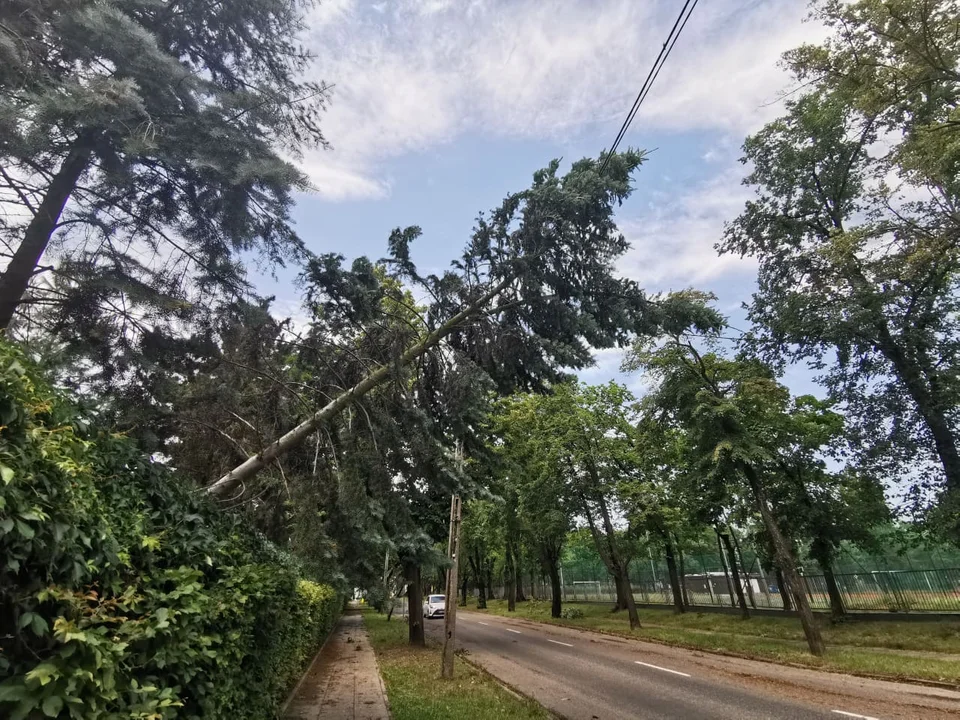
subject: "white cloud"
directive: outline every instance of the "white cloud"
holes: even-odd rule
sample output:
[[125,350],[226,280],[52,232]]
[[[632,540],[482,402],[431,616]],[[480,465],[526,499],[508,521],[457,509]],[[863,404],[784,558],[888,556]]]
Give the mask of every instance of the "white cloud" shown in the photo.
[[[332,199],[379,194],[384,185],[375,179],[384,159],[449,142],[464,131],[508,137],[561,137],[578,135],[588,128],[613,130],[635,95],[678,10],[674,2],[542,0],[403,0],[389,4],[361,5],[351,0],[326,0],[310,19],[310,45],[318,57],[313,73],[336,86],[332,105],[325,119],[325,131],[335,150],[309,155],[305,163],[322,195]],[[669,130],[717,129],[741,136],[777,111],[765,106],[785,84],[785,77],[775,64],[781,52],[820,32],[800,22],[806,4],[801,0],[766,0],[749,3],[719,0],[698,7],[635,122],[634,128]],[[354,183],[337,184],[343,175],[355,178]],[[335,169],[325,174],[318,171],[322,165]]]
[[620,227],[633,246],[620,262],[620,270],[628,277],[635,279],[649,291],[677,290],[692,286],[699,287],[726,274],[734,272],[753,273],[756,267],[754,262],[731,255],[719,256],[713,246],[721,237],[724,223],[738,215],[753,192],[740,184],[742,169],[736,166],[683,193],[672,197],[655,197],[639,218],[620,221]]

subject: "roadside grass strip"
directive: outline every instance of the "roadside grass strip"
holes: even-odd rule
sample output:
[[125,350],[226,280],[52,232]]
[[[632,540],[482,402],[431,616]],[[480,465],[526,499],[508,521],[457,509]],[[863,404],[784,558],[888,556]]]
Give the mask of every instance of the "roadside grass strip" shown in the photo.
[[451,718],[469,718],[473,720],[498,720],[502,718],[521,720],[547,720],[554,716],[534,701],[513,694],[484,672],[458,658],[455,663],[455,676],[453,680],[441,680],[440,675],[441,647],[427,638],[427,648],[412,648],[407,643],[408,626],[402,618],[395,617],[388,623],[385,616],[372,612],[365,612],[364,620],[384,681],[393,720],[447,720]]

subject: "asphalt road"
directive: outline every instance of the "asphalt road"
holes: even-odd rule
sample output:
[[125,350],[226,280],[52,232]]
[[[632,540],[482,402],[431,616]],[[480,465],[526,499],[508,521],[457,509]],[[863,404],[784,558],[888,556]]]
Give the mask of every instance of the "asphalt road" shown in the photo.
[[[711,719],[751,720],[871,718],[881,720],[891,718],[932,719],[960,717],[960,693],[951,690],[873,680],[732,658],[498,616],[459,611],[457,627],[458,647],[466,650],[468,658],[514,689],[531,697],[559,715],[570,720],[673,719],[681,720]],[[442,641],[443,620],[427,620],[427,634]]]

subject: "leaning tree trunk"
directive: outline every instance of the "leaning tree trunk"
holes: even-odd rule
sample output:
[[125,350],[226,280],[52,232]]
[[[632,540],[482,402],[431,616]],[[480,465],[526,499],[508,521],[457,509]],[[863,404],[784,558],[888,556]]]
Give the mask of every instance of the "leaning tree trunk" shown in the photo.
[[775,570],[778,583],[778,587],[781,597],[784,611],[788,612],[792,611],[792,604],[790,588],[787,585],[783,573],[778,565]]
[[77,138],[57,172],[53,177],[32,219],[26,228],[21,241],[0,278],[0,329],[8,328],[55,230],[65,207],[79,180],[89,164],[93,148],[95,136],[91,131],[85,131]]
[[441,343],[443,339],[457,330],[464,323],[480,311],[517,278],[513,275],[509,275],[492,289],[407,349],[393,362],[380,366],[366,375],[352,387],[342,392],[304,421],[230,471],[206,488],[206,492],[215,496],[223,496],[271,464],[282,455],[299,446],[322,425],[372,390],[394,378],[397,370],[410,364]]
[[685,609],[690,607],[690,602],[688,589],[686,581],[686,576],[684,554],[678,538],[677,549],[677,556],[679,568],[680,582],[682,593],[683,602]]
[[405,577],[408,583],[408,606],[409,628],[408,638],[410,645],[425,647],[425,639],[423,619],[423,601],[420,565],[413,563],[408,563],[405,567]]
[[744,579],[747,594],[750,604],[753,609],[757,609],[756,599],[749,573],[749,569],[746,564],[741,544],[736,533],[731,526],[728,526],[729,531],[737,554]]
[[619,567],[617,574],[614,578],[618,596],[618,604],[622,601],[626,607],[631,629],[635,629],[640,628],[640,622],[627,570]]
[[730,565],[730,573],[734,580],[737,599],[743,619],[749,619],[750,615],[744,593],[741,576],[738,565],[737,558],[727,532],[720,535],[727,552]]
[[765,491],[755,470],[752,465],[744,463],[741,467],[749,483],[766,530],[773,544],[778,563],[787,582],[793,590],[798,612],[811,655],[822,656],[825,648],[819,628],[806,595],[803,591],[796,565],[787,540],[781,531],[767,499]]
[[675,610],[678,613],[684,613],[686,609],[684,603],[673,545],[668,533],[663,533],[667,568],[672,592]]
[[727,586],[729,596],[732,608],[736,606],[736,602],[734,594],[734,590],[725,556],[725,554],[719,529],[715,528],[715,532],[717,536],[718,551]]

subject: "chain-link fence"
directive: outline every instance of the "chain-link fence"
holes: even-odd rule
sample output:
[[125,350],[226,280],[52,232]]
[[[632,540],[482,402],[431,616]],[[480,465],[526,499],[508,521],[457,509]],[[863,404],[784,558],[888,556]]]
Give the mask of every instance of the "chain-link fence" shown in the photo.
[[[936,569],[932,570],[881,570],[835,574],[836,586],[846,610],[872,612],[960,612],[960,569]],[[729,573],[714,571],[683,575],[682,590],[688,606],[734,606],[738,603],[733,578]],[[784,609],[783,598],[775,577],[755,573],[741,574],[739,581],[746,601],[753,608]],[[614,584],[610,578],[572,580],[565,577],[562,588],[564,602],[614,602],[616,595]],[[666,575],[630,578],[636,602],[673,605],[673,592]],[[825,576],[805,573],[802,577],[803,589],[815,610],[830,610],[830,595]],[[545,600],[551,597],[550,585],[539,579],[534,579],[523,586],[524,596]],[[494,597],[504,597],[504,587],[493,588]]]

